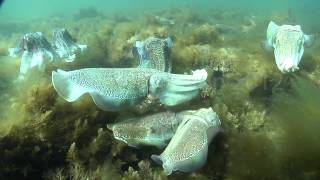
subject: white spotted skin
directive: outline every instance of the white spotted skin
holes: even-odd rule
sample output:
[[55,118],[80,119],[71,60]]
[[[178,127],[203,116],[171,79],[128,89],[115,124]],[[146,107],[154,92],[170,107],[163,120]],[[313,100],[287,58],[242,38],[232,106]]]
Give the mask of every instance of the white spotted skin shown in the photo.
[[168,143],[174,134],[181,120],[174,112],[167,111],[149,115],[145,115],[145,116],[126,119],[120,119],[118,122],[108,125],[108,128],[113,131],[115,139],[122,141],[126,143],[130,146],[136,147],[145,146],[154,146],[158,148],[164,148]]
[[95,104],[103,110],[109,111],[114,111],[123,109],[134,105],[142,101],[148,94],[148,82],[151,75],[156,73],[155,70],[149,69],[127,68],[119,68],[115,69],[111,68],[88,68],[67,72],[60,70],[52,73],[52,78],[53,86],[61,97],[70,102],[72,102],[76,100],[85,93],[89,93],[92,97]]
[[172,106],[186,102],[198,95],[199,91],[207,85],[206,83],[207,73],[205,70],[195,70],[192,75],[182,75],[172,74],[149,68],[86,68],[67,72],[62,70],[52,71],[52,82],[55,89],[61,97],[70,102],[77,100],[81,96],[86,93],[90,94],[95,104],[101,109],[107,111],[117,111],[132,107],[142,102],[149,96],[151,96],[159,99],[159,101],[165,105]]
[[164,169],[164,172],[168,175],[175,171],[191,172],[196,170],[202,167],[206,162],[208,151],[208,147],[210,143],[214,136],[220,132],[221,128],[221,124],[219,119],[215,112],[210,108],[207,109],[203,108],[196,111],[189,111],[189,113],[185,114],[184,119],[178,128],[175,134],[166,148],[162,154],[158,156],[156,155],[152,155],[152,159],[162,165]]

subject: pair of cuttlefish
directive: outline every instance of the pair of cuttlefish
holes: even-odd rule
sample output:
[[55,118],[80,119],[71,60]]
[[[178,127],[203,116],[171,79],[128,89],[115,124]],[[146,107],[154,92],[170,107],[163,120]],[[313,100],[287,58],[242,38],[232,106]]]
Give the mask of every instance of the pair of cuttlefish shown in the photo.
[[31,68],[36,67],[43,71],[45,67],[48,62],[58,63],[61,60],[68,62],[74,61],[77,52],[81,51],[87,48],[87,45],[76,44],[74,39],[66,29],[60,28],[53,31],[53,42],[52,46],[41,32],[29,33],[25,34],[21,39],[17,47],[15,48],[9,48],[9,56],[16,57],[22,55],[20,69],[20,73],[19,78],[23,78],[23,77]]
[[[137,105],[150,98],[159,100],[163,104],[169,106],[177,105],[188,101],[197,96],[200,90],[206,87],[207,72],[203,69],[193,71],[192,75],[171,74],[170,50],[172,46],[172,42],[170,38],[162,39],[151,37],[143,41],[137,41],[133,50],[133,54],[140,58],[140,65],[135,68],[90,68],[66,72],[61,70],[52,73],[52,78],[53,86],[61,97],[70,102],[74,101],[84,94],[89,93],[98,107],[104,110],[113,110],[120,111]],[[108,128],[113,131],[115,138],[135,147],[141,147],[141,145],[150,145],[165,149],[161,155],[152,155],[152,159],[157,163],[161,163],[166,174],[170,174],[174,171],[178,170],[187,172],[195,170],[203,166],[207,160],[208,146],[212,139],[221,130],[221,123],[216,113],[210,108],[202,108],[198,110],[188,110],[180,112],[173,112],[169,111],[128,119],[124,119],[112,124],[108,125]]]

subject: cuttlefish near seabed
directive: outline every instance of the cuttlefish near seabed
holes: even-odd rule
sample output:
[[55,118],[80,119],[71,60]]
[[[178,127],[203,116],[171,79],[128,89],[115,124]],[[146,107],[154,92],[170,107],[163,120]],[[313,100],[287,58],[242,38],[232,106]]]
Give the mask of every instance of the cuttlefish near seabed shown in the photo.
[[24,77],[24,76],[30,69],[34,67],[38,67],[39,70],[44,71],[45,67],[48,62],[57,62],[59,59],[58,54],[56,53],[51,45],[43,35],[41,32],[36,32],[34,33],[28,33],[23,36],[20,41],[17,47],[15,48],[10,48],[8,49],[9,53],[10,56],[15,57],[22,55],[20,69],[19,79],[25,78]]
[[278,68],[282,73],[293,72],[299,69],[298,66],[301,60],[302,56],[304,52],[304,45],[311,46],[314,40],[314,35],[305,35],[301,29],[300,25],[291,26],[293,25],[284,25],[280,26],[271,21],[268,26],[267,31],[267,39],[265,42],[265,47],[268,49],[273,49],[276,63]]
[[145,115],[141,117],[137,117],[125,119],[121,119],[113,124],[108,124],[108,128],[113,132],[115,139],[119,140],[133,147],[150,146],[154,146],[158,148],[164,148],[169,142],[183,118],[182,114],[169,111],[161,112],[154,114]]
[[171,49],[173,45],[171,38],[162,39],[154,37],[150,37],[143,41],[136,41],[134,48],[132,49],[133,55],[139,58],[140,59],[140,63],[139,68],[150,68],[155,69],[166,72],[171,72],[172,67],[171,58],[170,60]]
[[166,174],[169,175],[174,171],[178,171],[190,172],[201,168],[205,163],[207,159],[208,147],[213,138],[221,131],[221,123],[217,114],[210,108],[203,108],[196,110],[187,110],[179,112],[173,112],[169,111],[157,113],[155,114],[121,120],[115,123],[108,125],[108,128],[113,131],[115,139],[122,141],[133,147],[140,147],[144,145],[150,146],[154,146],[158,148],[162,148],[166,147],[164,151],[161,155],[152,155],[151,158],[156,162],[162,165]]
[[94,103],[103,110],[108,111],[117,111],[135,106],[150,97],[157,99],[163,104],[168,106],[172,106],[186,102],[198,95],[199,91],[207,86],[206,80],[207,78],[207,73],[204,69],[194,71],[192,75],[185,75],[173,74],[149,68],[86,68],[67,72],[62,70],[52,71],[52,82],[55,89],[59,95],[67,101],[72,102],[76,100],[85,93],[89,93],[93,99]]
[[164,151],[161,155],[152,155],[151,158],[156,162],[162,165],[165,173],[168,175],[175,171],[191,172],[196,170],[202,167],[206,163],[208,152],[208,147],[213,138],[221,131],[221,123],[217,114],[210,108],[203,108],[193,111],[189,111],[189,114],[185,115],[183,120],[178,127],[174,135],[168,145]]
[[67,30],[63,28],[58,28],[60,29],[55,29],[53,32],[53,47],[58,54],[60,58],[65,60],[67,62],[72,62],[75,60],[77,52],[81,52],[88,47],[85,45],[77,44],[74,39]]

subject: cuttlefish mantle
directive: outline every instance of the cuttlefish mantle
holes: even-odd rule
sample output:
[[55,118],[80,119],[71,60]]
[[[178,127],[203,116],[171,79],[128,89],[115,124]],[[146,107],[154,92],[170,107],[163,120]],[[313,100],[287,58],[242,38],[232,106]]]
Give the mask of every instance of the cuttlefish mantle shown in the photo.
[[103,110],[110,111],[117,111],[137,105],[147,98],[147,96],[151,96],[159,100],[163,105],[172,106],[186,102],[197,96],[200,90],[207,86],[206,80],[207,76],[207,72],[203,69],[194,71],[192,75],[186,75],[172,74],[149,68],[86,68],[67,72],[62,70],[52,71],[52,82],[55,89],[59,95],[67,101],[72,102],[76,100],[85,93],[89,93],[93,99],[94,103]]
[[108,125],[108,128],[113,131],[115,139],[119,140],[124,142],[130,146],[134,147],[149,146],[154,146],[158,148],[164,148],[168,143],[174,134],[176,130],[182,119],[175,112],[167,111],[165,112],[161,112],[154,114],[149,115],[145,115],[141,117],[137,117],[125,119],[121,119],[115,123]]
[[314,35],[305,35],[301,29],[300,25],[291,26],[293,25],[284,25],[280,26],[271,21],[268,26],[267,31],[267,39],[264,46],[268,49],[274,50],[274,54],[276,63],[278,68],[282,73],[293,72],[299,69],[298,66],[301,60],[302,56],[304,52],[304,45],[309,46],[313,43],[314,39]]
[[221,130],[221,123],[217,114],[210,108],[207,109],[203,108],[196,111],[190,111],[188,115],[185,115],[185,117],[178,127],[174,135],[168,145],[164,151],[161,155],[152,155],[151,158],[156,162],[163,165],[164,171],[168,176],[175,171],[191,172],[200,168],[204,165],[207,159],[208,147],[213,137],[217,135]]

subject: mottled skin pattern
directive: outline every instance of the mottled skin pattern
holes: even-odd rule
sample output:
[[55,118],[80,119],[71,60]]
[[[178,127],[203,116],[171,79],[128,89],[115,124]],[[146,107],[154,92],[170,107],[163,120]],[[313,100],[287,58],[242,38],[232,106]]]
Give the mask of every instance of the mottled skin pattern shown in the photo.
[[[180,148],[178,152],[175,148],[170,149],[168,148],[165,152],[163,156],[164,159],[169,159],[172,163],[176,162],[183,161],[193,156],[194,156],[202,150],[207,144],[206,132],[203,130],[207,128],[207,124],[203,123],[200,121],[194,119],[190,119],[190,120],[183,122],[185,123],[182,129],[182,127],[181,126],[181,130],[185,129],[191,132],[192,131],[193,133],[186,134],[186,133],[177,134],[176,138],[172,140],[172,144],[176,144],[175,145]],[[178,135],[182,136],[183,135],[187,135],[189,136],[179,137],[178,139]]]
[[182,75],[172,74],[149,68],[86,68],[88,69],[83,69],[66,72],[61,70],[52,73],[52,82],[59,95],[70,102],[74,101],[84,94],[89,93],[97,106],[104,110],[119,110],[137,105],[150,96],[160,100],[161,103],[171,106],[190,100],[198,94],[200,89],[204,88],[206,85],[207,72],[203,69],[194,71],[192,75]]
[[178,127],[175,134],[172,138],[170,142],[164,151],[160,156],[152,155],[152,159],[159,163],[163,166],[165,173],[169,175],[174,171],[178,170],[182,171],[187,172],[193,171],[201,167],[205,164],[207,157],[208,148],[209,144],[214,136],[221,130],[221,124],[219,119],[216,113],[215,114],[211,108],[206,109],[204,108],[194,111],[188,111],[188,113],[184,115],[183,121],[181,123]]
[[57,53],[59,54],[60,58],[62,58],[66,60],[68,62],[72,62],[75,58],[75,53],[87,47],[85,46],[87,45],[80,45],[76,44],[74,39],[66,29],[55,29],[53,33],[53,45]]
[[296,28],[293,26],[282,26],[278,30],[273,37],[272,41],[273,43],[273,47],[275,48],[274,52],[276,60],[276,62],[278,66],[279,67],[285,71],[294,71],[298,68],[297,64],[298,65],[300,61],[304,51],[304,46],[303,48],[304,40],[304,35],[300,28]]
[[[97,91],[99,94],[114,98],[123,100],[138,99],[144,97],[148,94],[148,81],[150,77],[156,71],[150,70],[130,68],[120,68],[116,70],[103,68],[98,68],[94,71],[91,71],[89,67],[88,69],[77,70],[73,71],[68,75],[70,79],[79,85],[85,87],[90,91]],[[108,81],[101,81],[101,79],[108,79]]]
[[[151,37],[142,42],[144,45],[143,54],[140,54],[140,58],[141,63],[139,67],[146,68],[151,68],[166,72],[171,72],[171,62],[170,58],[171,44],[172,43],[170,39],[161,39],[153,37]],[[133,53],[135,54],[139,54],[140,53]]]
[[137,147],[143,145],[152,145],[161,148],[165,147],[174,134],[181,120],[174,112],[166,111],[168,112],[162,112],[151,115],[147,115],[140,117],[133,118],[122,120],[116,123],[107,126],[113,131],[113,133],[115,138],[124,142],[132,146]]

